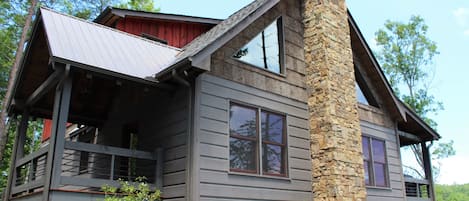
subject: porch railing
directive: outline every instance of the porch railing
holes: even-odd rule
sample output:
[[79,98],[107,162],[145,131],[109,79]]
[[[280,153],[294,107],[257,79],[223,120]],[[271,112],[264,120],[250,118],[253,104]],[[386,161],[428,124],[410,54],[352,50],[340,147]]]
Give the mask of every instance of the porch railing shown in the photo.
[[[162,149],[157,149],[153,152],[142,151],[102,145],[70,141],[65,141],[61,166],[60,187],[69,190],[80,190],[85,189],[90,190],[97,190],[104,185],[119,186],[118,179],[132,181],[139,177],[145,177],[147,182],[154,187],[161,188],[162,182],[163,157],[162,153]],[[39,150],[16,161],[14,179],[11,192],[13,197],[34,192],[43,188],[45,184],[46,166],[49,145],[43,147]]]
[[12,188],[11,193],[14,195],[23,192],[27,192],[31,193],[31,192],[44,186],[45,178],[45,173],[47,157],[47,154],[49,150],[49,146],[48,145],[41,148],[37,151],[30,154],[18,160],[15,165],[15,170]]
[[410,178],[405,178],[405,183],[406,195],[407,197],[416,198],[411,200],[430,200],[430,190],[429,192],[430,185],[428,181],[429,180],[425,180]]

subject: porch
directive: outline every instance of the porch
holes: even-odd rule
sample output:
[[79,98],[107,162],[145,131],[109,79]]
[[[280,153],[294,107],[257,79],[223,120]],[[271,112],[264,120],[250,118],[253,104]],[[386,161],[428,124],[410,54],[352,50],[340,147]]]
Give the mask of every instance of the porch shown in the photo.
[[[414,157],[415,162],[408,164],[403,161],[403,167],[405,194],[407,201],[434,201],[435,199],[433,175],[429,147],[432,145],[427,142],[429,138],[422,134],[418,135],[402,131],[398,131],[401,149],[401,161],[403,157]],[[409,153],[413,156],[402,156]],[[418,152],[420,154],[413,155]],[[405,160],[409,163],[409,159]],[[417,131],[412,133],[418,133]]]
[[[158,149],[154,152],[141,151],[110,146],[101,145],[79,142],[71,140],[66,140],[64,146],[64,153],[61,159],[60,166],[61,172],[58,184],[60,186],[54,191],[71,192],[82,192],[93,193],[99,195],[101,187],[105,185],[115,186],[119,186],[118,179],[133,181],[138,177],[145,177],[147,182],[154,188],[162,189],[162,166],[163,156],[162,149]],[[22,158],[17,160],[15,167],[16,173],[13,179],[12,187],[11,191],[12,197],[20,197],[37,193],[42,192],[46,182],[46,178],[47,158],[50,145],[45,145],[39,150]]]
[[[19,123],[14,151],[14,155],[7,193],[9,200],[62,200],[58,197],[73,194],[77,200],[93,200],[104,195],[100,188],[105,185],[119,186],[119,180],[133,181],[138,177],[144,177],[153,189],[163,190],[170,185],[185,185],[187,122],[186,88],[177,86],[162,88],[129,81],[116,79],[71,68],[70,65],[55,63],[58,68],[35,90],[49,89],[50,91],[41,93],[42,97],[34,98],[36,93],[32,93],[26,100],[36,100],[35,102],[25,101],[27,107],[13,106],[12,112],[22,114],[17,116]],[[40,149],[28,155],[24,154],[25,141],[29,120],[34,118],[51,118],[53,121],[51,138],[43,142]],[[50,77],[61,78],[55,83],[48,83]],[[166,194],[171,196],[172,190],[167,190]],[[174,175],[178,176],[178,181],[173,180]],[[166,151],[172,156],[164,156]],[[15,103],[21,98],[17,95]],[[175,188],[178,193],[183,190]],[[56,86],[42,87],[51,84]],[[112,90],[103,86],[111,86]],[[60,70],[59,65],[65,68]],[[166,177],[165,174],[174,174]]]
[[[64,196],[73,200],[83,200],[90,201],[104,196],[100,189],[103,185],[117,186],[119,179],[131,181],[138,177],[145,177],[151,187],[161,189],[165,198],[183,198],[186,194],[186,168],[187,164],[190,121],[190,90],[187,86],[190,72],[179,78],[180,71],[175,70],[163,74],[156,81],[155,74],[165,69],[180,51],[177,49],[126,34],[91,23],[41,8],[37,15],[30,41],[27,47],[8,107],[9,116],[18,122],[18,129],[12,153],[12,162],[7,187],[4,193],[8,200],[64,200]],[[43,142],[40,149],[30,154],[25,154],[26,135],[30,119],[52,119],[52,126],[50,138]],[[70,30],[82,30],[79,34]]]

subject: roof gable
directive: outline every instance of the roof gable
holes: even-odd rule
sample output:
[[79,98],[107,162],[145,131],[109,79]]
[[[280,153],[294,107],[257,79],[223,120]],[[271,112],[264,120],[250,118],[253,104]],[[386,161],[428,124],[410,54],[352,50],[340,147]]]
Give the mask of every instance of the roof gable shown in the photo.
[[58,13],[45,8],[40,8],[40,16],[45,30],[51,56],[53,60],[61,60],[68,61],[86,66],[92,70],[101,71],[112,74],[117,74],[142,79],[146,79],[165,68],[175,60],[177,54],[181,52],[179,49],[139,37],[123,32],[77,18]]
[[376,89],[382,99],[385,106],[391,114],[392,119],[397,120],[399,129],[419,136],[421,140],[427,141],[432,140],[436,140],[440,138],[440,135],[427,124],[414,112],[395,96],[391,87],[372,52],[363,37],[356,23],[350,13],[348,13],[349,17],[350,30],[352,45],[352,49],[354,53],[354,60],[359,60],[367,71],[370,80]]
[[105,25],[110,25],[116,22],[116,20],[120,18],[133,17],[161,20],[176,21],[196,23],[214,25],[220,24],[219,23],[224,20],[209,18],[192,16],[172,14],[141,11],[137,11],[133,10],[114,7],[107,7],[94,21],[94,22]]
[[[171,66],[177,66],[181,63],[183,63],[187,60],[190,61],[192,66],[206,70],[210,70],[209,67],[205,61],[215,51],[234,37],[271,8],[277,4],[280,0],[256,0],[235,13],[204,34],[195,39],[183,48],[183,52],[179,54],[176,61]],[[164,71],[166,71],[172,70],[169,68]]]

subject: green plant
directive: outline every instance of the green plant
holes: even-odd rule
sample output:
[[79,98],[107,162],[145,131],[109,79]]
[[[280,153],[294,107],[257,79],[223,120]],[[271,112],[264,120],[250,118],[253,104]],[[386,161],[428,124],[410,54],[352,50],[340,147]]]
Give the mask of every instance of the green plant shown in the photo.
[[125,181],[119,178],[120,188],[119,188],[113,186],[105,185],[101,187],[102,191],[105,193],[105,197],[103,201],[161,201],[161,194],[160,190],[156,189],[153,192],[145,181],[145,177],[139,177],[133,182]]

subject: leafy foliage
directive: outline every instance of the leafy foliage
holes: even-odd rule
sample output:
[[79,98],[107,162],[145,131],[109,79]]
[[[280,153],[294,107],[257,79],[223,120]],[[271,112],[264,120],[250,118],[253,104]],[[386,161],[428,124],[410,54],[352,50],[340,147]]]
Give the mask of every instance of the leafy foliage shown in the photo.
[[[14,61],[17,47],[20,40],[21,32],[24,25],[30,3],[30,0],[9,0],[7,1],[0,1],[0,101],[4,101],[8,83],[9,73]],[[139,7],[142,3],[141,10],[157,11],[149,1],[132,1],[128,2],[124,0],[40,0],[39,3],[42,6],[46,6],[54,9],[63,12],[85,19],[90,19],[95,17],[109,5],[130,5],[128,8],[134,9]],[[6,185],[9,169],[10,161],[16,130],[16,121],[9,121],[8,130],[8,137],[4,152],[3,160],[0,161],[0,195]],[[25,150],[25,155],[38,148],[40,141],[40,132],[42,129],[42,121],[32,121],[29,125]],[[24,44],[19,45],[24,47]]]
[[462,185],[435,185],[436,199],[438,201],[465,201],[469,200],[469,184],[464,184]]
[[[404,23],[386,20],[385,29],[380,29],[375,33],[377,44],[380,48],[377,55],[381,65],[395,93],[429,125],[436,130],[437,123],[427,115],[434,114],[443,109],[442,103],[436,100],[434,96],[429,93],[432,70],[431,66],[434,56],[438,54],[436,43],[426,36],[428,27],[420,16],[411,16],[409,23]],[[434,159],[441,159],[455,154],[452,141],[448,143],[439,143],[432,153]],[[420,145],[416,145],[411,147],[417,161],[423,170],[423,164],[422,151]],[[434,165],[434,173],[439,173],[439,167]],[[419,175],[423,174],[415,172]]]
[[120,4],[116,7],[127,9],[142,11],[153,12],[158,12],[159,10],[159,8],[155,8],[154,1],[152,0],[130,0],[125,3]]
[[108,185],[105,185],[101,188],[104,193],[105,191],[105,197],[103,201],[157,201],[161,200],[161,194],[160,190],[156,190],[152,191],[149,186],[145,181],[145,177],[137,177],[135,184],[127,181],[119,180],[120,188],[113,187]]

